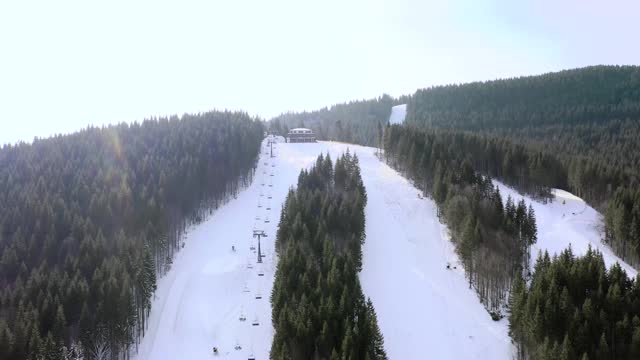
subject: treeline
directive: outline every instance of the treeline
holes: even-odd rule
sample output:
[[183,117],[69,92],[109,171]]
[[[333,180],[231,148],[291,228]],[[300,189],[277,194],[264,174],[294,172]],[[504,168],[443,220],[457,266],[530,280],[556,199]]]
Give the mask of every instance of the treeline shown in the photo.
[[539,75],[455,85],[438,86],[419,90],[409,98],[406,121],[415,125],[483,131],[499,128],[524,129],[556,124],[570,124],[603,123],[613,119],[640,119],[640,66],[593,66]]
[[635,266],[636,268],[640,266],[640,188],[637,186],[627,188],[619,187],[610,200],[605,215],[605,240],[620,257]]
[[531,206],[527,207],[523,200],[516,204],[509,197],[504,205],[498,188],[493,186],[489,176],[481,174],[474,169],[473,162],[481,160],[480,154],[469,154],[469,148],[474,146],[477,139],[446,132],[426,132],[396,125],[386,127],[384,145],[386,160],[388,164],[404,173],[427,195],[434,199],[438,207],[438,215],[449,227],[453,241],[462,260],[470,285],[476,289],[482,302],[495,319],[501,317],[513,279],[529,269],[530,247],[537,241],[537,231],[534,211]]
[[[403,151],[412,156],[405,160],[410,168],[415,168],[428,160],[432,156],[437,156],[443,152],[448,152],[460,162],[467,160],[473,170],[498,179],[504,183],[530,195],[534,198],[544,202],[552,199],[550,188],[561,188],[566,186],[566,172],[561,162],[554,156],[546,152],[533,150],[504,138],[445,129],[421,129],[410,126],[402,126],[395,125],[386,128],[384,136],[384,148],[391,147],[395,144]],[[439,144],[437,148],[411,149],[415,145],[415,139],[422,137],[427,141],[435,141]],[[429,188],[433,185],[429,182],[425,185]]]
[[335,168],[329,156],[318,158],[314,167],[300,172],[297,190],[290,190],[283,208],[276,241],[276,247],[279,257],[271,300],[272,304],[272,316],[275,332],[270,355],[271,359],[386,359],[382,337],[371,300],[365,300],[357,274],[362,266],[362,253],[361,246],[365,237],[365,221],[364,208],[368,197],[362,182],[357,155],[348,152],[336,160]]
[[381,97],[369,100],[354,101],[347,103],[335,105],[311,112],[291,113],[283,114],[270,120],[270,130],[277,134],[285,136],[290,128],[304,127],[312,129],[319,139],[348,142],[370,146],[378,146],[378,140],[381,130],[388,122],[392,106],[402,103],[386,94]]
[[510,301],[511,315],[509,319],[511,336],[517,341],[519,359],[579,360],[640,359],[640,278],[630,279],[617,263],[607,270],[600,252],[589,249],[585,256],[575,258],[570,247],[552,260],[546,252],[538,258],[529,288],[521,277],[515,281]]
[[263,132],[263,124],[243,113],[211,112],[195,115],[176,116],[100,128],[91,127],[74,134],[35,141],[31,144],[4,145],[0,153],[0,359],[55,359],[80,357],[114,359],[127,357],[131,346],[143,336],[156,284],[156,274],[168,270],[186,226],[203,220],[207,214],[251,182]]

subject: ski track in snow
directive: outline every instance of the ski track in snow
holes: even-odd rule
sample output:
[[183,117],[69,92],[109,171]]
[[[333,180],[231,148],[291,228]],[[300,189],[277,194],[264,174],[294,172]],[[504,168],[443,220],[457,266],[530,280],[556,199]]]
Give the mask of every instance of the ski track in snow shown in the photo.
[[[508,335],[507,318],[494,323],[469,286],[445,226],[439,223],[433,201],[421,198],[417,189],[405,178],[376,158],[375,149],[342,143],[286,144],[281,137],[274,147],[275,158],[270,158],[263,145],[254,183],[200,224],[191,228],[185,237],[185,247],[176,255],[171,271],[159,280],[146,333],[135,359],[248,359],[252,353],[256,359],[268,359],[273,333],[270,297],[276,265],[274,241],[281,208],[289,188],[296,185],[300,170],[312,166],[320,153],[330,153],[333,160],[348,149],[358,155],[368,196],[366,211],[366,240],[363,247],[363,268],[360,278],[365,295],[372,299],[385,340],[385,347],[390,359],[511,359],[514,350]],[[608,266],[619,260],[600,240],[600,215],[574,195],[557,190],[558,200],[546,205],[526,199],[533,204],[538,222],[539,239],[532,252],[534,257],[541,248],[556,254],[571,244],[575,254],[585,253],[588,244],[602,251]],[[266,256],[262,265],[264,276],[258,276],[257,256],[249,247],[258,243],[251,236],[254,226],[264,229],[268,236],[262,240],[261,247]],[[505,199],[509,193],[517,201],[523,196],[497,182]],[[628,275],[635,276],[636,270],[621,262]],[[211,351],[214,345],[220,351],[216,357]],[[246,321],[239,321],[241,313],[246,316]],[[260,326],[251,326],[256,317]],[[256,293],[261,293],[262,299],[255,299]],[[238,344],[242,346],[241,351],[233,348]],[[250,292],[242,292],[246,284]],[[254,266],[247,269],[248,261]],[[264,223],[267,214],[270,222]]]
[[[367,189],[368,201],[366,212],[366,239],[363,249],[363,270],[360,277],[365,294],[372,299],[385,340],[385,348],[390,359],[510,359],[512,355],[511,339],[508,335],[507,319],[494,322],[479,301],[475,291],[470,289],[449,238],[447,228],[438,221],[435,204],[431,200],[419,198],[420,191],[394,170],[378,161],[372,154],[372,149],[356,148],[362,169],[363,180]],[[449,262],[452,270],[445,268]]]

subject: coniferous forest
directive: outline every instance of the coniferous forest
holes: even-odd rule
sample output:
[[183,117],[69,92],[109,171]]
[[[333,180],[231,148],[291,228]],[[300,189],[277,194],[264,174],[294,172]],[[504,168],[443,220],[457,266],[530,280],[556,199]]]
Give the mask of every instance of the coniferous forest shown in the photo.
[[142,122],[99,128],[91,127],[74,134],[35,141],[31,144],[5,145],[0,151],[0,271],[0,359],[46,359],[79,358],[82,353],[88,358],[113,359],[126,357],[130,348],[139,342],[144,333],[158,274],[165,272],[171,265],[173,255],[180,247],[181,235],[188,225],[200,222],[212,211],[251,182],[264,130],[261,122],[243,113],[225,112],[210,112],[202,114],[146,120]]
[[384,95],[378,98],[370,100],[353,101],[348,103],[340,104],[310,112],[294,113],[283,114],[270,120],[270,130],[277,134],[285,135],[290,128],[304,127],[311,128],[319,139],[346,142],[370,146],[376,146],[379,132],[387,123],[393,106],[399,104],[399,100],[394,99],[388,95]]
[[551,259],[547,253],[540,255],[535,265],[535,272],[528,287],[522,278],[516,278],[510,300],[511,313],[510,320],[510,333],[517,345],[519,359],[563,360],[640,359],[640,279],[629,279],[625,272],[617,263],[607,270],[601,254],[597,251],[589,249],[585,256],[575,258],[570,248]]
[[364,241],[365,222],[364,209],[367,199],[366,192],[361,178],[357,155],[347,152],[333,163],[329,155],[318,157],[314,167],[299,174],[297,190],[290,190],[283,208],[277,235],[276,247],[279,257],[272,295],[272,316],[275,334],[270,355],[272,359],[386,359],[382,335],[378,327],[376,315],[371,300],[365,300],[358,277],[362,264],[362,253],[361,246]]

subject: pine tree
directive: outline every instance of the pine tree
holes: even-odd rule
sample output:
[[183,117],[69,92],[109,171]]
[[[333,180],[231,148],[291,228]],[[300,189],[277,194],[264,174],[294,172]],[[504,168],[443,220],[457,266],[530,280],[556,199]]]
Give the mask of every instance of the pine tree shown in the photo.
[[66,326],[67,326],[63,308],[62,305],[58,305],[52,331],[53,336],[56,342],[63,342],[66,338],[65,331],[66,333]]
[[373,353],[371,358],[378,360],[386,360],[387,358],[386,352],[384,349],[384,339],[382,334],[378,325],[376,313],[371,300],[367,298],[367,319],[369,319],[370,325],[370,331],[373,335],[372,344]]
[[476,226],[475,219],[471,217],[468,217],[463,230],[462,239],[460,246],[460,254],[465,264],[465,268],[469,274],[469,289],[472,285],[473,273],[473,256],[475,240],[475,232]]
[[561,346],[560,355],[560,360],[572,360],[573,358],[572,347],[568,334],[565,334],[565,336]]
[[5,359],[9,358],[13,351],[14,341],[14,337],[7,325],[5,321],[1,320],[0,323],[0,358]]
[[633,331],[633,333],[630,346],[630,358],[635,359],[640,359],[640,327],[636,327]]
[[596,352],[596,359],[599,360],[606,360],[610,358],[610,352],[608,343],[607,343],[605,334],[603,333],[600,338]]

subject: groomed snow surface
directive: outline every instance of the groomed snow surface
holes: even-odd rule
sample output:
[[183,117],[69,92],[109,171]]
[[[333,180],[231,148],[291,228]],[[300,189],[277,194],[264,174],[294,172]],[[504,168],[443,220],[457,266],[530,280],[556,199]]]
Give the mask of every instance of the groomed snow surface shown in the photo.
[[545,204],[535,201],[528,197],[521,195],[514,190],[495,180],[493,184],[499,186],[504,203],[506,203],[507,196],[511,196],[516,203],[523,198],[527,204],[532,204],[535,212],[538,231],[538,241],[532,248],[532,268],[539,253],[548,251],[550,256],[558,254],[570,246],[574,255],[578,256],[586,253],[589,246],[602,252],[605,263],[608,268],[618,261],[629,277],[635,277],[638,271],[615,255],[611,249],[602,242],[604,226],[601,214],[591,207],[578,197],[566,191],[557,189],[553,190],[554,198],[553,202]]
[[[275,270],[274,239],[281,208],[289,188],[295,186],[300,169],[311,167],[319,154],[329,152],[334,160],[348,149],[358,155],[368,196],[366,211],[366,239],[363,249],[363,270],[360,277],[365,295],[372,298],[385,340],[385,347],[390,359],[511,359],[513,351],[507,328],[507,318],[495,323],[479,302],[475,292],[469,288],[445,227],[438,222],[434,202],[419,197],[419,192],[406,179],[377,159],[375,149],[339,143],[287,144],[280,139],[274,147],[275,158],[269,158],[264,144],[254,183],[187,235],[184,247],[176,257],[171,271],[160,280],[152,309],[149,327],[137,354],[137,359],[248,359],[252,354],[257,359],[268,359],[273,332],[269,299]],[[570,241],[577,254],[589,242],[598,245],[598,233],[589,226],[598,224],[597,214],[563,193],[557,193],[568,200],[546,205],[534,203],[539,229],[538,247],[559,251]],[[270,236],[262,240],[261,247],[266,256],[263,265],[256,264],[257,256],[249,246],[257,245],[252,236],[254,226],[261,228]],[[583,212],[571,218],[558,219],[559,212],[579,208]],[[212,346],[218,347],[219,355],[213,356]],[[446,270],[447,263],[458,269]],[[504,187],[500,190],[506,195],[510,190]],[[616,258],[608,255],[608,263]],[[254,298],[258,292],[263,299]],[[261,269],[265,276],[257,276]],[[242,314],[247,321],[239,321]],[[270,223],[263,222],[268,215]],[[252,326],[255,319],[260,325]]]

